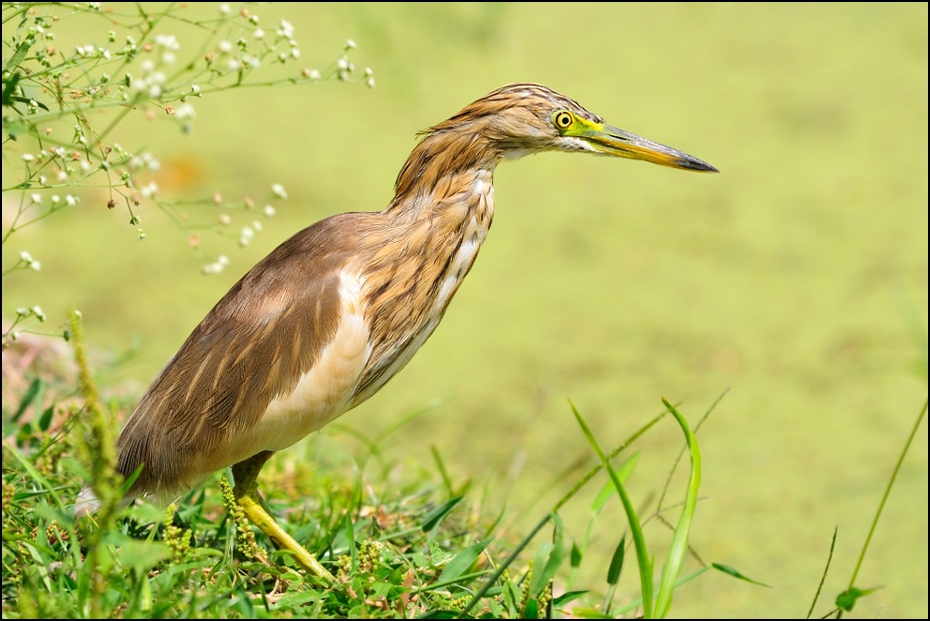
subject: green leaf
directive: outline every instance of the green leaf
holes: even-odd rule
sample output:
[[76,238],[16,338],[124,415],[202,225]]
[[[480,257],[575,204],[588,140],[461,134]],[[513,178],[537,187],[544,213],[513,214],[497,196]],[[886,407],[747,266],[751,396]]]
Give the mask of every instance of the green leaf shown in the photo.
[[866,596],[877,590],[877,588],[863,589],[859,589],[855,587],[851,587],[839,595],[836,600],[836,606],[841,609],[847,612],[851,612],[859,598]]
[[435,528],[459,503],[463,500],[464,496],[457,496],[430,512],[424,519],[421,527],[424,532],[428,532]]
[[582,552],[575,542],[573,542],[570,554],[570,563],[571,567],[576,568],[580,566],[583,556]]
[[730,566],[718,563],[711,563],[712,567],[735,578],[760,586],[768,588],[772,588],[770,585],[751,579]]
[[327,595],[319,591],[305,591],[303,592],[291,592],[285,593],[275,605],[273,609],[292,608],[318,600],[322,599]]
[[15,422],[19,419],[36,397],[40,390],[42,383],[39,378],[34,378],[30,383],[16,411],[12,417],[12,421]]
[[527,603],[524,609],[523,618],[526,619],[535,619],[539,618],[539,608],[538,601],[534,598],[530,598]]
[[54,404],[45,409],[39,419],[38,423],[38,427],[40,431],[47,431],[50,426],[52,417],[54,413]]
[[467,572],[490,543],[494,539],[491,537],[470,546],[458,554],[447,564],[438,580],[439,582],[452,581]]
[[623,565],[625,550],[625,533],[614,552],[609,568],[607,579],[608,584],[612,585],[616,585],[619,579]]
[[[26,56],[31,46],[29,42],[34,39],[26,38],[20,45],[12,56],[3,68],[4,72],[12,71],[12,69],[18,66]],[[13,75],[19,77],[19,74],[14,72]]]
[[572,411],[588,442],[597,454],[606,470],[622,502],[632,533],[639,571],[643,605],[643,616],[650,619],[653,615],[653,569],[654,563],[648,552],[640,521],[631,500],[611,463],[600,447],[585,420],[574,404],[569,401]]
[[457,619],[461,618],[468,619],[472,619],[475,617],[469,616],[463,616],[460,611],[452,610],[433,610],[422,615],[416,618],[425,619]]
[[2,106],[12,106],[12,94],[15,90],[18,83],[21,78],[20,74],[14,72],[9,74],[9,77],[3,79],[2,102]]
[[588,590],[581,591],[570,591],[563,594],[553,599],[552,603],[554,607],[563,605],[575,600],[588,593]]
[[[171,557],[171,550],[165,543],[120,537],[119,546],[119,558],[121,562],[133,568],[138,575],[144,575],[159,563]],[[104,538],[108,540],[115,539],[108,536]]]
[[556,513],[552,516],[555,526],[554,542],[541,545],[534,562],[534,573],[530,591],[530,597],[538,597],[544,589],[546,584],[550,582],[561,565],[564,561],[565,553],[563,542],[563,527],[561,519]]
[[701,478],[701,455],[697,441],[686,420],[670,402],[663,397],[662,402],[676,420],[684,434],[690,455],[691,469],[684,504],[672,540],[670,549],[663,569],[654,609],[656,617],[663,618],[669,614],[676,581],[687,553],[690,530],[694,518]]

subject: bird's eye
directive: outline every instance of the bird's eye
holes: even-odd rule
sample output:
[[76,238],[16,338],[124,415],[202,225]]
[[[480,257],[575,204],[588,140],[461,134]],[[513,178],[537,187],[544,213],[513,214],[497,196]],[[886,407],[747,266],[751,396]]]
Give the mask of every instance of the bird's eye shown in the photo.
[[553,116],[553,122],[556,127],[561,130],[569,128],[574,123],[574,117],[568,110],[562,110],[556,112]]

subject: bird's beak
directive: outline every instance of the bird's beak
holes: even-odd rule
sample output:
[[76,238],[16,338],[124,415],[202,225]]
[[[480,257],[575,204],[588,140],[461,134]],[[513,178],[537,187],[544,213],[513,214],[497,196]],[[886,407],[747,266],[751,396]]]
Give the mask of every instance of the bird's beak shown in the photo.
[[672,148],[649,140],[624,130],[607,125],[588,123],[586,129],[581,135],[594,149],[604,154],[647,161],[664,166],[701,172],[719,172],[716,168],[690,155]]

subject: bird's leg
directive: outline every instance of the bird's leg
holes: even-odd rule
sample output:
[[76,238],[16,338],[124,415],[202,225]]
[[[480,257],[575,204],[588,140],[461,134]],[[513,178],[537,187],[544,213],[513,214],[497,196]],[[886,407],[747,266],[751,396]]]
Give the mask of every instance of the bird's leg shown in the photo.
[[291,551],[298,564],[311,573],[329,582],[334,582],[334,577],[322,565],[319,561],[302,546],[275,520],[265,507],[257,491],[256,479],[262,467],[273,452],[265,451],[232,466],[232,470],[235,483],[233,493],[236,500],[248,519],[266,534],[279,548]]

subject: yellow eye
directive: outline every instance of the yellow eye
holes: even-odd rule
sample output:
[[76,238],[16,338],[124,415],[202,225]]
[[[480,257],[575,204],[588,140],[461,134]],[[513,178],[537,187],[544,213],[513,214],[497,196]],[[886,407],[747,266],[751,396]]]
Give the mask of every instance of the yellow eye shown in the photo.
[[568,128],[574,123],[574,117],[568,110],[562,110],[556,112],[553,116],[553,122],[557,128],[563,130]]

